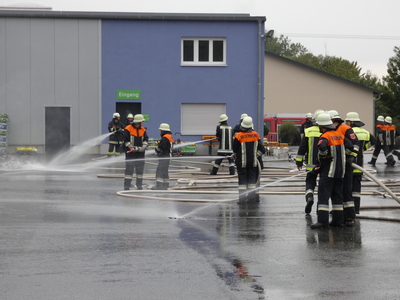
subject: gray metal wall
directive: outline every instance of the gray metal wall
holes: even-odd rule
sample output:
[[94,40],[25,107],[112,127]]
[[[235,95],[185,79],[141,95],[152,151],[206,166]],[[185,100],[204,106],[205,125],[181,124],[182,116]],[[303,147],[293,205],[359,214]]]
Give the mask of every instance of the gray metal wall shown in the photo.
[[10,118],[9,147],[12,152],[13,146],[37,146],[42,153],[45,140],[45,113],[45,106],[71,106],[71,144],[76,145],[99,135],[101,131],[100,118],[101,96],[100,90],[101,84],[101,68],[100,37],[101,29],[100,20],[14,18],[0,18],[0,113],[8,113]]

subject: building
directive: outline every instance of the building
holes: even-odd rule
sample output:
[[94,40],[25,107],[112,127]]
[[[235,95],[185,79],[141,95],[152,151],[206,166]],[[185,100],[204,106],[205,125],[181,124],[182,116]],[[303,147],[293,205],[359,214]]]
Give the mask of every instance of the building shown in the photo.
[[358,112],[362,121],[366,124],[365,129],[371,132],[374,132],[375,119],[374,115],[376,99],[379,99],[381,92],[362,85],[339,77],[311,67],[277,55],[266,51],[265,56],[265,78],[264,93],[265,97],[264,106],[264,114],[298,114],[303,113],[304,115],[308,112],[314,113],[317,109],[332,110],[337,110],[343,119],[348,112],[353,111]]
[[[246,113],[253,117],[256,129],[260,131],[263,127],[264,69],[264,29],[265,17],[255,17],[245,14],[176,14],[76,12],[13,10],[0,10],[0,113],[8,113],[10,121],[8,146],[11,151],[16,146],[34,146],[42,153],[50,149],[58,149],[62,146],[77,145],[108,132],[107,125],[115,111],[120,112],[122,122],[128,113],[144,113],[149,136],[155,138],[159,136],[158,124],[165,122],[170,124],[174,137],[186,141],[199,141],[203,135],[214,135],[220,114],[226,113],[232,126],[238,123],[241,113]],[[106,153],[106,140],[103,145],[94,147],[92,153]]]

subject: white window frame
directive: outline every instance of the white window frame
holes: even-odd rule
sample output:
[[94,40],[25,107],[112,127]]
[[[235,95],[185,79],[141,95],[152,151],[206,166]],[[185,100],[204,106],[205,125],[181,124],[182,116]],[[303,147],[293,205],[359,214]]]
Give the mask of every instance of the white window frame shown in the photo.
[[[208,38],[210,37],[181,37],[181,66],[227,66],[226,59],[226,38],[218,37]],[[194,61],[184,61],[184,41],[194,41]],[[209,61],[199,61],[199,41],[209,41]],[[213,41],[223,41],[223,60],[215,62],[213,60]]]
[[216,131],[216,127],[219,123],[220,115],[226,113],[226,103],[181,103],[181,135],[215,135]]

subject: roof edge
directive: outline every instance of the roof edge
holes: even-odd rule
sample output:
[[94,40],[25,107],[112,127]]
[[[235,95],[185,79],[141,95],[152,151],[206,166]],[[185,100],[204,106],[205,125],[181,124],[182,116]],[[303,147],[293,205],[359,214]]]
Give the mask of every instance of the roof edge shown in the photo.
[[257,16],[250,16],[250,14],[223,14],[215,13],[217,14],[199,13],[143,13],[121,12],[104,12],[82,11],[51,11],[45,10],[41,11],[37,10],[12,10],[6,9],[2,10],[0,6],[0,17],[27,18],[71,18],[94,19],[112,19],[157,20],[176,20],[183,21],[187,20],[194,21],[234,21],[251,22],[260,21],[265,22],[267,17]]

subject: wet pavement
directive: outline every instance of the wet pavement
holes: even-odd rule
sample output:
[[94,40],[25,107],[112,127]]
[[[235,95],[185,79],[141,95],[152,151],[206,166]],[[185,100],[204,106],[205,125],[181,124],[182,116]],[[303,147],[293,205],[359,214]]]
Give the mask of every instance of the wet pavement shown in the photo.
[[[304,216],[305,199],[303,195],[262,195],[260,205],[240,207],[235,203],[196,203],[152,200],[117,196],[116,192],[122,190],[123,178],[97,178],[98,170],[51,170],[40,163],[27,167],[27,162],[18,158],[1,170],[0,179],[1,194],[0,201],[0,299],[257,299],[400,299],[399,275],[400,255],[400,223],[358,219],[356,227],[310,230],[309,224],[316,221],[315,204],[310,219]],[[382,179],[399,179],[400,164],[390,169],[378,160],[376,176]],[[398,205],[393,199],[367,195],[362,197],[362,205]],[[360,213],[400,217],[400,210],[373,210]],[[294,168],[294,163],[273,161],[267,164]],[[224,198],[217,194],[208,197]],[[7,163],[3,159],[0,168]]]

